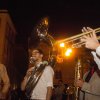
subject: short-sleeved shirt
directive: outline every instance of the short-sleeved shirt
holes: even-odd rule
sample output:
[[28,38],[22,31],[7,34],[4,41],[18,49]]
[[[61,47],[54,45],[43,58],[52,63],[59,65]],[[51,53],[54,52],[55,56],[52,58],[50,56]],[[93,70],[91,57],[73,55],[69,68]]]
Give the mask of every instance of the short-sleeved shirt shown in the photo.
[[31,98],[31,99],[35,99],[46,100],[47,88],[48,87],[53,87],[53,80],[54,72],[51,66],[46,66],[42,74],[42,75],[39,80],[37,84],[32,93]]

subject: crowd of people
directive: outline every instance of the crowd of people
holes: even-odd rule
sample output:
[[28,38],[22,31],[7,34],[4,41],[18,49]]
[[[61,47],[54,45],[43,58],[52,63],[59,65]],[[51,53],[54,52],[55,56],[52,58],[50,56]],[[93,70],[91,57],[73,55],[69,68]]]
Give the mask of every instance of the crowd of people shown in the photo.
[[[42,50],[37,48],[33,49],[32,50],[32,57],[34,61],[34,66],[33,66],[27,70],[26,74],[21,84],[21,91],[24,91],[25,95],[25,97],[23,97],[23,100],[52,100],[64,100],[63,97],[65,86],[62,80],[59,80],[58,85],[58,87],[54,89],[53,84],[54,72],[52,66],[48,65],[45,60],[44,62],[43,60],[44,54]],[[94,59],[94,61],[90,61],[90,66],[88,72],[85,73],[82,79],[75,80],[75,87],[79,87],[80,89],[79,96],[79,100],[100,100],[100,64],[100,44],[98,40],[94,30],[89,27],[84,27],[82,30],[83,34],[85,32],[92,32],[88,35],[86,35],[80,38],[80,41],[84,43],[86,48],[91,49],[91,54],[93,55]],[[10,80],[7,73],[6,67],[2,64],[0,64],[0,100],[7,100],[7,96],[9,95],[10,81]],[[53,94],[55,96],[55,98],[53,98]],[[54,90],[55,92],[53,92]],[[52,93],[56,93],[54,94]],[[65,99],[67,100],[67,98]]]

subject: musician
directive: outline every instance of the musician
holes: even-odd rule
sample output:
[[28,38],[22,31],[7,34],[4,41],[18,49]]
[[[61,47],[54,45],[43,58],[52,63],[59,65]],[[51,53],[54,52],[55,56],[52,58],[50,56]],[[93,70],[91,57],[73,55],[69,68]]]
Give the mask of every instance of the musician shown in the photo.
[[[80,96],[79,100],[100,100],[100,71],[98,67],[100,66],[96,66],[99,64],[96,64],[97,62],[96,63],[93,61],[97,59],[96,53],[97,51],[96,52],[92,51],[93,57],[94,55],[94,60],[90,60],[89,62],[90,66],[89,71],[84,74],[83,79],[76,80],[76,86],[80,87],[81,89],[80,94],[79,98]],[[93,34],[89,35],[91,36],[85,36],[80,40],[82,41],[86,42],[85,43],[86,48],[89,48],[94,50],[98,48],[99,46],[99,42],[98,42],[94,33],[93,31]],[[88,28],[83,28],[82,31],[85,32],[92,30],[91,28],[87,27]]]
[[7,100],[7,95],[9,90],[10,84],[9,78],[7,72],[6,67],[2,64],[0,62],[0,100]]
[[[52,95],[53,81],[54,72],[51,66],[47,65],[44,70],[40,78],[35,87],[32,91],[31,98],[33,100],[50,100]],[[34,60],[34,65],[40,67],[40,65],[43,61],[43,51],[41,49],[35,48],[37,49],[32,50],[32,56]],[[28,69],[26,73],[26,76],[24,78],[24,80],[23,80],[21,85],[21,89],[24,91],[26,87],[26,83],[27,84],[29,79],[31,76],[32,70],[33,72],[34,67],[32,67]]]
[[[100,44],[98,40],[97,41],[97,37],[94,30],[89,27],[86,28],[85,26],[82,30],[82,32],[86,32],[93,31],[90,35],[86,36],[86,35],[82,37],[81,41],[85,43],[85,47],[93,50],[92,52],[91,52],[94,57],[94,61],[97,63],[99,70],[100,68]],[[95,51],[95,52],[94,53],[94,51]]]

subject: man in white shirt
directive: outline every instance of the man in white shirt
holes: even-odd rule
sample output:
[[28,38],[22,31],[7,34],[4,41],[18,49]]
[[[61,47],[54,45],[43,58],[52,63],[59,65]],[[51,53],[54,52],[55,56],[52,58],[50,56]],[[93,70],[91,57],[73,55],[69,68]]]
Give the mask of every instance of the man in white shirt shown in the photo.
[[[42,74],[34,89],[32,91],[30,99],[35,100],[50,100],[52,95],[53,81],[54,72],[51,66],[47,65],[44,69]],[[34,62],[37,67],[40,67],[41,62],[42,64],[43,52],[39,49],[36,49],[32,50],[32,55]],[[32,72],[34,68],[35,67],[32,67],[28,69],[25,77],[24,78],[23,82],[22,80],[21,88],[23,91],[27,88],[26,87],[28,81],[31,76]]]
[[98,66],[98,67],[100,71],[100,45],[99,41],[98,41],[94,30],[89,27],[86,28],[85,26],[82,30],[82,32],[86,32],[93,31],[90,35],[86,35],[81,38],[81,41],[85,43],[85,47],[89,49],[90,49],[94,50],[91,52],[93,55],[94,56],[94,60]]

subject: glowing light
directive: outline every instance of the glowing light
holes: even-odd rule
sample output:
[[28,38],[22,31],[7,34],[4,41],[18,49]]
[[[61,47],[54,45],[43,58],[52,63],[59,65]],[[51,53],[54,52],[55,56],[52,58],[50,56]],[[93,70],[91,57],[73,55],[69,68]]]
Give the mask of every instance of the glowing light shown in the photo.
[[70,53],[73,51],[71,50],[73,49],[69,48],[66,50]]
[[45,25],[48,25],[48,18],[46,17],[43,22],[44,22]]
[[65,53],[66,56],[70,56],[72,52],[72,49],[70,48],[69,47]]
[[60,43],[60,47],[65,47],[65,44],[64,43]]
[[45,19],[45,24],[48,25],[48,21],[46,20]]

